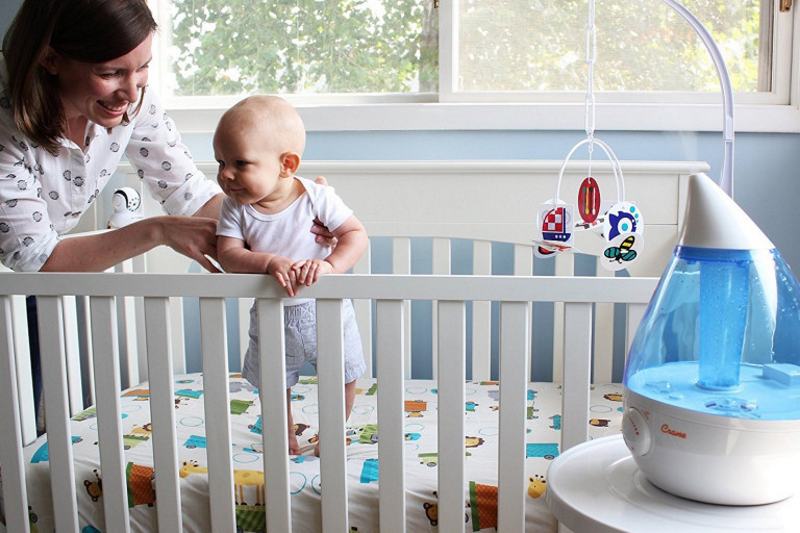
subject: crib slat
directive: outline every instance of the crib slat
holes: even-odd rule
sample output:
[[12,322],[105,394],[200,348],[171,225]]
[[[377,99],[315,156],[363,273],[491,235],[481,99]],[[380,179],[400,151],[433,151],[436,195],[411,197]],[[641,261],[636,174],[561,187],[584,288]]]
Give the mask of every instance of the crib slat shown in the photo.
[[[434,238],[432,246],[432,274],[439,275],[449,275],[451,272],[451,243],[449,239],[439,238]],[[438,330],[436,326],[438,322],[438,301],[432,301],[432,356],[431,360],[432,368],[432,379],[436,380],[438,368],[436,362],[438,359]]]
[[157,515],[159,531],[182,531],[182,517],[180,507],[180,494],[178,478],[178,459],[175,429],[172,347],[170,339],[170,298],[154,297],[144,298],[150,394],[150,406],[153,431],[152,440],[155,470],[159,473],[155,478],[156,492],[158,496]]
[[204,401],[206,428],[209,487],[209,492],[211,507],[211,530],[216,531],[235,531],[236,525],[234,506],[234,490],[231,452],[230,407],[227,362],[227,344],[225,312],[225,301],[221,298],[200,298],[200,319],[203,366]]
[[324,482],[322,493],[322,516],[323,532],[337,532],[348,531],[348,508],[346,474],[346,459],[344,433],[345,421],[344,412],[344,367],[342,321],[342,300],[318,299],[317,304],[318,368],[319,383],[318,387],[319,401],[320,444],[321,464],[320,475]]
[[[533,273],[533,247],[526,245],[514,245],[514,276],[531,276]],[[532,302],[527,302],[530,321],[530,332],[531,340],[526,351],[528,363],[529,373],[533,364],[532,341],[533,307]]]
[[379,484],[379,509],[380,531],[406,532],[405,502],[404,452],[405,446],[403,430],[403,395],[404,391],[403,370],[403,306],[400,300],[391,301],[379,300],[377,304],[377,335],[378,381],[380,388],[378,396],[378,422],[380,443],[379,450],[379,478],[386,481]]
[[[472,350],[472,379],[476,381],[490,379],[491,358],[491,301],[474,301],[473,305]],[[491,275],[492,255],[492,249],[491,242],[483,241],[475,241],[473,252],[473,275]]]
[[627,307],[626,334],[626,359],[631,346],[640,323],[646,311],[648,304],[629,304]]
[[[553,345],[552,382],[561,383],[563,378],[563,364],[565,348],[564,343],[565,319],[564,308],[564,304],[557,301],[554,305],[554,326]],[[570,254],[556,254],[555,261],[555,276],[574,277],[574,257]]]
[[[358,328],[362,343],[362,348],[366,366],[365,376],[373,377],[374,373],[372,351],[372,301],[365,299],[353,299],[353,304]],[[353,273],[358,274],[371,274],[371,245],[367,247],[363,256],[356,264],[353,269]]]
[[[393,268],[392,272],[395,274],[411,274],[411,244],[409,238],[395,238],[393,241]],[[410,301],[406,300],[404,304],[404,325],[405,331],[404,352],[406,379],[411,379],[412,373],[411,344],[411,308]]]
[[438,418],[438,485],[438,522],[440,531],[462,531],[464,526],[464,504],[465,500],[464,467],[465,442],[464,425],[465,395],[465,307],[463,301],[439,301],[439,328]]
[[[284,328],[284,316],[283,305],[280,300],[268,300],[258,299],[260,366],[260,395],[262,418],[262,436],[264,453],[265,491],[269,496],[266,503],[267,509],[267,531],[291,531],[291,507],[289,485],[289,472],[287,456],[288,444],[287,432],[283,428],[288,428],[285,367]],[[271,431],[266,428],[278,428]]]
[[121,411],[119,395],[120,386],[119,365],[117,342],[117,327],[114,297],[92,297],[90,301],[91,319],[94,326],[92,343],[97,353],[103,355],[94,359],[94,374],[97,385],[97,403],[98,437],[103,485],[103,504],[106,527],[108,531],[129,531],[129,518],[121,423]]
[[[614,322],[614,303],[596,303],[594,321],[594,383],[612,383],[613,367],[613,344]],[[597,264],[596,273],[597,277],[614,277],[614,273],[601,266],[600,262],[606,258],[597,258]]]
[[78,520],[71,436],[69,421],[66,373],[66,362],[64,350],[62,311],[60,297],[54,296],[38,296],[37,301],[38,323],[49,326],[39,328],[43,388],[47,421],[49,455],[52,495],[59,495],[53,498],[54,516],[56,531],[74,531],[78,529]]
[[22,443],[23,438],[20,418],[14,347],[14,337],[11,300],[9,296],[0,296],[0,432],[3,436],[0,440],[0,463],[3,467],[2,474],[2,485],[6,526],[10,533],[29,532],[29,520]]
[[592,307],[590,303],[565,303],[565,310],[563,379],[562,402],[562,452],[573,446],[588,440],[588,417],[589,405]]
[[28,340],[27,304],[25,296],[16,296],[11,296],[10,304],[11,308],[11,320],[13,331],[13,340],[15,357],[19,404],[19,413],[24,444],[28,445],[37,438],[36,420],[34,404],[30,351]]
[[64,330],[66,365],[69,390],[69,399],[70,415],[74,415],[84,409],[83,400],[82,381],[80,363],[80,354],[77,335],[78,331],[76,301],[76,296],[64,296],[62,299],[62,306],[64,314]]
[[521,245],[514,245],[514,276],[531,276],[533,269],[533,254],[531,246]]
[[500,433],[499,458],[498,532],[518,532],[525,530],[525,501],[526,489],[525,466],[525,425],[527,401],[527,383],[531,325],[530,306],[527,302],[516,303],[503,302],[501,306],[500,341],[500,402],[499,425]]

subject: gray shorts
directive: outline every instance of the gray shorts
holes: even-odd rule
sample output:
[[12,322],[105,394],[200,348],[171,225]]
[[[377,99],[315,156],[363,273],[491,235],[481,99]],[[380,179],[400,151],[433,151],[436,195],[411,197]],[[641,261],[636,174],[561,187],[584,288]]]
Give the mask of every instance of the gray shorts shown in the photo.
[[[286,378],[286,387],[291,387],[298,382],[300,369],[307,363],[311,363],[316,370],[317,353],[316,302],[312,301],[284,307]],[[363,353],[361,338],[357,326],[353,306],[351,300],[344,300],[342,309],[345,383],[349,383],[363,375],[366,369]],[[254,304],[250,311],[249,345],[246,354],[242,372],[244,378],[254,386],[259,388],[259,348],[257,311]]]

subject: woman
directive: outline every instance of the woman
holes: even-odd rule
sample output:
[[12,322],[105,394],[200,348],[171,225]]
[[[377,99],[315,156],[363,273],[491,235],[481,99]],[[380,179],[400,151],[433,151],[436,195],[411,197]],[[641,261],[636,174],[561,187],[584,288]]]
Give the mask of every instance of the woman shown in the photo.
[[[146,90],[152,40],[156,25],[144,0],[55,0],[25,1],[5,37],[3,47],[6,66],[0,77],[0,183],[0,258],[7,267],[20,271],[100,271],[164,243],[210,270],[215,270],[205,255],[215,256],[215,225],[221,198],[219,188],[197,170],[171,122],[152,93]],[[109,180],[124,153],[169,214],[179,216],[150,218],[106,234],[62,240],[58,237],[73,228]]]
[[[157,26],[144,0],[24,0],[3,41],[4,65],[0,62],[0,261],[15,271],[100,271],[163,244],[197,261],[209,271],[217,271],[206,256],[216,258],[216,226],[222,195],[218,186],[198,171],[173,124],[152,91],[146,91],[153,36]],[[152,217],[108,233],[61,240],[60,236],[74,227],[108,182],[124,153],[170,216]],[[330,241],[326,229],[314,226],[319,239]],[[34,367],[38,367],[38,352],[33,345]]]

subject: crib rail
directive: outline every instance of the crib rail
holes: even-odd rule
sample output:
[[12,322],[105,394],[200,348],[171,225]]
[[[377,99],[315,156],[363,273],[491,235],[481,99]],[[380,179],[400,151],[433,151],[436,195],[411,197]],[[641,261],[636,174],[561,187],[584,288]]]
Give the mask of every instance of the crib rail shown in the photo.
[[[531,353],[530,302],[560,302],[565,306],[562,450],[587,439],[590,375],[592,303],[627,303],[635,320],[654,291],[655,279],[530,277],[516,276],[433,276],[353,275],[326,277],[304,292],[318,301],[319,385],[323,532],[348,531],[341,315],[343,298],[376,300],[378,373],[380,388],[378,411],[380,480],[379,503],[381,529],[405,532],[403,416],[403,380],[405,365],[404,301],[420,299],[437,301],[437,351],[439,402],[439,530],[463,531],[464,481],[464,418],[466,333],[465,302],[501,301],[499,497],[499,531],[524,531],[525,402]],[[235,527],[223,298],[255,297],[261,313],[258,327],[265,342],[261,346],[263,428],[286,428],[286,407],[281,291],[271,279],[256,275],[64,274],[32,274],[0,275],[0,427],[9,438],[0,439],[6,521],[9,532],[29,531],[26,502],[13,330],[12,295],[37,294],[41,324],[47,324],[42,341],[52,488],[59,531],[77,531],[77,510],[71,451],[61,295],[86,296],[90,302],[104,497],[107,530],[128,531],[127,500],[118,396],[117,339],[114,298],[143,297],[145,317],[155,460],[159,531],[180,531],[182,525],[173,401],[169,297],[200,297],[212,531],[232,531]],[[291,531],[286,431],[264,431],[263,436],[267,525],[270,531]]]

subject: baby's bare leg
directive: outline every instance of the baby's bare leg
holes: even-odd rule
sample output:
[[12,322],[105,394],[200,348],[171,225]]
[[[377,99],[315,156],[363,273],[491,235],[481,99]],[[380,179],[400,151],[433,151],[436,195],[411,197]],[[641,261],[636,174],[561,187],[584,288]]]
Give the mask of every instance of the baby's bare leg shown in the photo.
[[288,450],[290,455],[299,455],[301,452],[294,429],[293,416],[292,418],[291,395],[291,389],[287,389],[287,411],[288,433]]
[[[349,383],[345,384],[345,415],[346,421],[348,420],[351,412],[355,397],[356,380]],[[316,456],[319,456],[319,442],[317,442],[314,452]]]
[[356,380],[354,380],[349,383],[345,384],[345,415],[346,421],[349,419],[355,398]]

